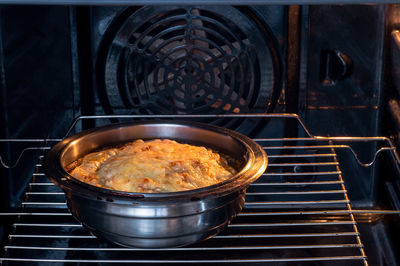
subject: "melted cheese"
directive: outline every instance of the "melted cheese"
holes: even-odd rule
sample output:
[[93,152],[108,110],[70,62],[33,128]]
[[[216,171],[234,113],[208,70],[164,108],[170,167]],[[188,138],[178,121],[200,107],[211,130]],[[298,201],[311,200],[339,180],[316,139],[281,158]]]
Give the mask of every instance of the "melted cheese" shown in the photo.
[[71,175],[80,180],[96,186],[122,191],[150,193],[155,192],[170,192],[195,189],[216,184],[233,176],[237,172],[234,168],[228,165],[227,160],[211,150],[204,147],[182,144],[167,139],[161,140],[160,139],[149,141],[138,140],[127,144],[120,148],[114,148],[88,154],[74,163],[67,167]]

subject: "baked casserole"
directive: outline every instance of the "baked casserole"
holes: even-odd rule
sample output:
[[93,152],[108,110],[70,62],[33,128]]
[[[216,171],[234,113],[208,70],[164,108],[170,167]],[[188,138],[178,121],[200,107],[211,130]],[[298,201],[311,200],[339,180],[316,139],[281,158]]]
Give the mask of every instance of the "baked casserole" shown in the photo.
[[92,185],[115,190],[131,192],[154,193],[171,192],[195,189],[212,185],[223,181],[233,176],[237,173],[236,169],[232,167],[227,156],[215,152],[205,147],[179,143],[175,141],[167,139],[159,139],[148,141],[144,141],[140,139],[116,148],[110,148],[88,154],[69,165],[67,169],[70,175],[82,181]]

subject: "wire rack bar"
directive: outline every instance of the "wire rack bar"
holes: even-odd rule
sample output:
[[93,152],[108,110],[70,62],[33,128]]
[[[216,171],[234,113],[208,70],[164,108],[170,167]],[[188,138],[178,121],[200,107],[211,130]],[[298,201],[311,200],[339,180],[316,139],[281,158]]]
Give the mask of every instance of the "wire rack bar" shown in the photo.
[[305,262],[328,261],[335,261],[358,260],[364,260],[366,257],[358,256],[337,256],[333,257],[319,257],[297,258],[293,258],[255,259],[239,259],[233,260],[229,259],[217,260],[99,260],[91,260],[83,259],[79,260],[69,259],[35,259],[13,258],[0,258],[0,262],[3,261],[14,261],[37,262],[75,263],[129,263],[127,264],[136,263],[144,263],[148,264],[157,263],[169,264],[188,263],[205,263],[209,264],[216,263],[251,263],[274,262]]
[[54,186],[54,183],[48,182],[39,182],[41,183],[34,182],[30,182],[29,185],[40,186]]
[[286,172],[280,173],[266,173],[261,176],[297,176],[302,176],[319,175],[334,175],[341,174],[341,171],[331,171],[327,172],[305,172],[301,173],[291,172],[284,173]]
[[[261,247],[257,246],[251,246],[229,247],[216,247],[186,248],[185,247],[179,248],[162,249],[158,249],[157,252],[162,251],[200,251],[223,250],[263,250],[286,249],[303,249],[322,248],[326,249],[331,248],[339,248],[360,247],[360,245],[354,244],[339,244],[335,245],[314,245],[288,246],[265,246]],[[123,248],[65,248],[45,247],[41,247],[17,246],[7,246],[4,248],[11,249],[24,249],[22,248],[37,250],[68,250],[91,251],[97,251],[110,252],[117,251],[121,252],[140,251],[154,251],[154,249],[145,249]]]
[[72,216],[72,214],[68,212],[63,213],[59,213],[55,212],[54,213],[50,212],[51,213],[37,212],[3,212],[5,213],[0,213],[0,216]]
[[252,195],[250,196],[259,195],[297,195],[316,194],[334,194],[338,193],[340,194],[345,193],[348,191],[338,190],[329,190],[325,191],[292,191],[274,192],[247,192],[247,195]]
[[317,200],[315,201],[273,201],[267,202],[269,201],[263,202],[247,202],[246,201],[245,206],[264,205],[283,205],[287,204],[292,205],[305,205],[312,204],[310,205],[334,204],[339,204],[337,203],[343,204],[347,204],[351,202],[348,200]]
[[[341,181],[322,181],[318,182],[298,182],[290,183],[292,182],[278,183],[254,183],[249,186],[289,186],[293,185],[297,186],[302,185],[324,185],[339,184],[344,183]],[[32,182],[28,184],[34,186],[55,186],[54,183],[49,183],[51,182],[45,183],[38,183]]]
[[83,227],[82,225],[78,223],[74,224],[61,224],[45,223],[39,224],[41,223],[14,223],[13,226],[15,227],[19,226],[30,227],[78,227],[82,228]]
[[332,157],[335,155],[330,153],[328,154],[285,154],[273,155],[269,155],[269,158],[307,158],[324,157]]
[[62,196],[66,194],[63,192],[26,192],[26,195],[60,195]]
[[59,239],[63,238],[74,239],[95,239],[96,237],[92,235],[9,235],[9,237],[10,239],[15,238],[54,238]]
[[291,182],[269,183],[254,183],[250,185],[250,187],[261,186],[302,186],[307,185],[305,186],[314,185],[326,185],[341,184],[344,182],[342,181],[319,181],[317,182]]
[[315,166],[338,165],[338,163],[336,162],[322,162],[318,163],[269,163],[269,167],[287,166]]
[[[288,141],[292,140],[325,141],[356,142],[368,142],[372,141],[385,143],[386,146],[379,148],[375,153],[371,161],[365,163],[361,161],[358,155],[352,147],[348,145],[334,145],[335,147],[350,150],[359,165],[366,167],[370,166],[375,162],[378,155],[382,152],[388,151],[392,153],[398,164],[400,164],[400,157],[394,145],[390,139],[386,137],[337,137],[315,136],[309,131],[304,122],[297,114],[277,113],[270,114],[261,113],[257,114],[228,114],[182,115],[108,115],[86,116],[80,116],[74,119],[64,136],[60,138],[28,139],[0,139],[0,142],[11,142],[41,143],[45,144],[60,141],[70,135],[73,131],[75,127],[80,121],[87,120],[110,119],[178,119],[190,119],[213,118],[247,118],[270,119],[295,119],[309,138],[301,138],[297,139],[291,138],[257,138],[256,141]],[[9,164],[5,163],[1,155],[0,158],[0,164],[6,168],[13,168],[17,166],[24,153],[33,150],[47,149],[49,147],[29,147],[22,150],[16,162]],[[320,147],[324,149],[329,147]],[[283,148],[287,150],[292,148]]]
[[255,227],[277,227],[296,226],[294,227],[303,226],[318,226],[322,225],[324,226],[328,226],[333,225],[331,226],[344,225],[353,225],[357,223],[353,221],[331,221],[327,222],[301,222],[275,223],[259,223],[239,224],[231,224],[227,226],[232,228],[237,227],[244,227],[248,228]]
[[[216,239],[241,238],[272,238],[305,237],[315,237],[338,236],[354,236],[359,235],[359,233],[353,232],[336,232],[334,233],[313,233],[309,234],[305,233],[299,234],[268,234],[246,235],[243,234],[239,235],[219,235],[213,237]],[[89,250],[117,250],[114,248],[92,248]],[[24,247],[20,246],[5,246],[5,248],[17,248],[21,249]],[[83,226],[69,225],[61,225],[59,226],[68,227],[81,227]],[[64,249],[86,249],[85,248],[78,248],[61,248]],[[44,247],[32,247],[30,248],[41,249],[46,248]],[[127,250],[131,250],[133,249],[126,248],[122,248],[120,249]],[[59,248],[53,247],[48,247],[51,249],[57,249]],[[180,249],[176,249],[176,250],[180,250],[183,248],[178,248]]]

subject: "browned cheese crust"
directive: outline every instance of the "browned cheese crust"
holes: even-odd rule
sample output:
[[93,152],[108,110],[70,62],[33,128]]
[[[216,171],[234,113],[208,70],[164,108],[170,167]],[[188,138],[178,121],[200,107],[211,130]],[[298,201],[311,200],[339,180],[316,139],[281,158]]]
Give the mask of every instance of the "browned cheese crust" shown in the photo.
[[231,177],[236,174],[236,170],[228,164],[226,158],[211,150],[204,147],[178,143],[178,142],[166,139],[163,140],[157,139],[150,141],[136,140],[125,145],[119,148],[112,148],[88,154],[82,158],[68,166],[67,171],[74,177],[84,182],[97,186],[120,191],[150,193],[171,192],[195,189],[212,185],[218,183]]

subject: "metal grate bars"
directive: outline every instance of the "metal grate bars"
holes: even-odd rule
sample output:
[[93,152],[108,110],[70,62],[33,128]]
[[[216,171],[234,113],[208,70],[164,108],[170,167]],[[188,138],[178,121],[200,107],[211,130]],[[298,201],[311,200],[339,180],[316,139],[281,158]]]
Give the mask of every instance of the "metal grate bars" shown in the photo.
[[287,139],[262,139],[258,141],[264,148],[269,156],[269,167],[265,174],[257,181],[249,187],[244,209],[226,230],[217,236],[204,242],[182,248],[160,249],[155,250],[147,249],[122,248],[95,238],[72,217],[68,211],[62,191],[47,179],[42,172],[40,163],[36,165],[37,171],[33,176],[21,214],[13,225],[14,231],[5,247],[5,255],[0,261],[4,263],[14,262],[39,265],[43,263],[93,263],[116,264],[120,263],[163,264],[231,264],[290,263],[297,262],[305,265],[317,262],[324,264],[368,265],[342,177],[339,163],[332,143],[310,139],[290,140],[290,145],[286,145]]

